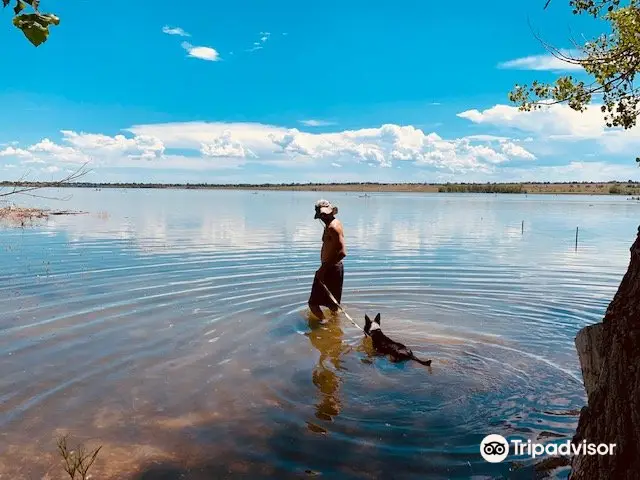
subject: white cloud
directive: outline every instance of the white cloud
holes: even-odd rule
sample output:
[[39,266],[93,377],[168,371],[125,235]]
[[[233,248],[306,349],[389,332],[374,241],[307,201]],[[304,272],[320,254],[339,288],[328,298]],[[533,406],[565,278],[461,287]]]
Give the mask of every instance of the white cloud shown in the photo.
[[325,121],[323,120],[309,119],[307,120],[301,120],[300,123],[306,126],[312,127],[316,127],[327,126],[335,125],[335,122]]
[[51,173],[59,171],[59,165],[77,166],[82,163],[89,163],[93,165],[125,165],[134,166],[139,165],[139,160],[149,160],[163,158],[164,146],[158,139],[148,136],[135,136],[129,139],[120,134],[113,137],[101,134],[89,134],[63,130],[61,143],[57,143],[47,138],[27,147],[26,149],[9,147],[0,152],[0,156],[14,158],[26,165],[50,165],[41,171]]
[[[497,68],[506,69],[529,70],[540,71],[578,71],[583,70],[582,66],[564,61],[551,54],[543,54],[541,55],[533,55],[515,59],[500,63]],[[560,50],[561,54],[570,58],[581,58],[581,52],[574,50]]]
[[434,175],[430,172],[417,173],[411,181],[441,182],[439,183],[454,182],[482,183],[489,182],[511,182],[515,183],[522,182],[589,182],[626,181],[627,179],[640,180],[640,170],[632,160],[624,163],[610,163],[603,161],[590,161],[576,160],[558,165],[544,165],[530,164],[517,166],[506,164],[497,169],[490,171],[470,171],[463,176],[449,172],[444,172]]
[[180,45],[188,52],[188,56],[208,61],[219,61],[220,57],[217,51],[211,47],[199,46],[194,46],[187,42],[184,42]]
[[[120,168],[140,168],[190,170],[236,169],[249,162],[264,164],[274,167],[303,168],[311,174],[311,168],[332,165],[369,165],[377,167],[390,167],[399,164],[459,173],[481,172],[490,173],[500,166],[513,161],[534,159],[534,155],[514,141],[500,137],[476,137],[445,139],[434,133],[426,134],[416,127],[388,124],[374,128],[338,131],[327,133],[312,133],[276,126],[253,123],[222,123],[188,122],[182,123],[139,125],[129,128],[127,134],[110,135],[63,130],[60,143],[46,139],[25,148],[11,147],[2,151],[2,155],[29,162],[71,164],[91,160],[91,167]],[[185,151],[177,155],[171,151],[177,149]]]
[[203,155],[207,157],[240,158],[255,157],[256,155],[249,149],[244,147],[240,142],[233,139],[232,134],[230,130],[226,130],[219,136],[210,143],[203,143],[200,150]]
[[33,155],[29,151],[19,148],[15,148],[10,146],[0,151],[0,157],[6,157],[25,158],[29,158]]
[[447,140],[434,133],[427,134],[412,126],[386,125],[376,128],[340,131],[328,133],[312,133],[270,125],[251,123],[221,123],[190,122],[148,125],[137,125],[128,130],[137,136],[148,136],[160,139],[167,148],[194,149],[206,156],[251,159],[257,162],[280,166],[310,165],[324,161],[342,164],[350,162],[389,167],[395,162],[410,163],[420,166],[460,172],[491,169],[510,160],[531,160],[535,158],[527,149],[505,137],[479,136]]
[[554,182],[601,182],[618,180],[623,181],[640,178],[640,170],[633,161],[622,164],[617,164],[602,162],[573,161],[567,164],[550,166],[539,166],[527,169],[523,168],[507,168],[502,171],[500,176],[502,181],[527,182],[545,181]]
[[512,142],[505,141],[501,143],[501,149],[504,154],[511,157],[520,158],[527,160],[535,160],[536,156],[529,152],[523,147]]
[[486,145],[475,145],[472,140],[464,138],[452,140],[446,140],[434,133],[425,135],[423,131],[412,126],[401,126],[389,124],[380,127],[333,133],[313,134],[292,129],[280,135],[271,135],[272,141],[288,154],[306,156],[317,159],[332,158],[348,158],[355,161],[389,168],[393,161],[412,162],[417,165],[428,166],[462,172],[472,170],[485,170],[495,164],[508,161],[510,156],[522,159],[524,149],[520,150],[512,148],[511,151]]
[[89,161],[89,157],[85,153],[74,148],[57,144],[46,137],[45,139],[29,147],[28,150],[32,155],[33,163],[40,163],[46,159],[49,159],[66,163],[84,163]]
[[107,135],[99,134],[77,133],[72,131],[62,130],[63,141],[71,145],[73,148],[86,153],[127,155],[129,158],[149,160],[162,157],[165,151],[165,147],[161,140],[156,137],[145,135],[137,135],[132,138],[127,138],[123,135],[116,135],[112,137]]
[[268,32],[260,32],[259,35],[259,40],[254,42],[252,47],[246,50],[249,52],[257,51],[258,50],[263,49],[264,44],[268,41],[272,33]]
[[174,27],[164,26],[162,30],[165,34],[171,35],[175,35],[185,37],[190,37],[191,35],[183,30],[182,28],[178,27]]
[[199,150],[203,144],[211,143],[215,139],[224,135],[228,132],[234,140],[244,145],[250,145],[252,150],[261,153],[272,151],[274,147],[269,134],[285,134],[288,130],[284,127],[255,123],[196,122],[179,122],[175,123],[136,125],[126,130],[137,136],[146,135],[161,139],[168,148],[194,149]]
[[[606,128],[599,104],[593,104],[583,112],[578,112],[563,104],[547,105],[541,109],[528,112],[520,111],[517,107],[499,104],[482,111],[475,109],[462,112],[457,115],[478,124],[517,130],[531,134],[535,134],[539,140],[571,141],[592,140],[600,144],[603,149],[604,153],[619,154],[629,154],[640,149],[640,125],[627,130],[619,128]],[[533,139],[529,138],[524,141],[533,144]]]

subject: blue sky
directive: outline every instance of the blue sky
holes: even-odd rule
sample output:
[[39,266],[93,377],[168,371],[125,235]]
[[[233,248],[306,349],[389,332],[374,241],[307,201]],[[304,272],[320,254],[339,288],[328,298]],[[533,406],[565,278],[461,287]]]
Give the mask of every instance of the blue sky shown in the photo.
[[515,83],[552,79],[568,67],[550,59],[534,36],[530,24],[551,44],[568,49],[571,37],[594,37],[603,27],[593,20],[572,16],[567,0],[555,0],[545,12],[543,2],[461,2],[453,9],[449,3],[416,1],[384,2],[347,2],[239,1],[226,3],[204,2],[187,8],[165,0],[130,2],[112,0],[107,9],[101,2],[42,0],[40,9],[57,13],[62,20],[45,44],[35,49],[11,23],[11,11],[0,12],[5,25],[0,31],[5,73],[0,78],[0,178],[53,179],[89,161],[92,181],[180,182],[439,181],[583,180],[640,179],[634,160],[640,145],[640,131],[606,131],[597,107],[580,116],[563,106],[536,113],[518,112],[506,98]]

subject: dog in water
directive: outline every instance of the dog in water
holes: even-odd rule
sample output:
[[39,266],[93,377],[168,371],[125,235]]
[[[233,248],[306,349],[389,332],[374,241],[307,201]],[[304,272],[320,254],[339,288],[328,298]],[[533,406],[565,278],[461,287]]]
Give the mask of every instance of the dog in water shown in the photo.
[[411,350],[403,344],[392,340],[382,332],[380,324],[380,314],[379,312],[373,321],[365,314],[365,325],[364,330],[365,334],[371,337],[374,349],[379,354],[388,356],[394,362],[399,362],[409,360],[414,360],[423,365],[427,366],[431,366],[431,360],[421,360],[416,357]]

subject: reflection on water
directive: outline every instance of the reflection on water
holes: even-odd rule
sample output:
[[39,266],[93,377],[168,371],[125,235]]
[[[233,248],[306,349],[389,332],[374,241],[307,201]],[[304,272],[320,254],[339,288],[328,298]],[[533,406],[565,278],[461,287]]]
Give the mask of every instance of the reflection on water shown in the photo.
[[313,346],[320,354],[317,364],[314,368],[312,377],[313,383],[318,390],[319,400],[316,406],[316,417],[321,420],[332,421],[340,412],[341,404],[339,393],[341,380],[339,376],[340,371],[344,369],[342,365],[341,356],[348,350],[348,346],[343,343],[343,333],[337,316],[330,316],[324,325],[313,319],[308,320],[311,331],[306,334]]
[[[508,464],[486,464],[477,449],[487,432],[528,439],[570,438],[585,398],[573,340],[579,328],[600,320],[627,267],[630,245],[636,235],[638,203],[611,197],[588,197],[384,194],[364,198],[346,193],[115,190],[76,190],[64,209],[89,211],[88,216],[54,217],[34,228],[0,230],[0,479],[58,478],[54,436],[67,430],[77,439],[105,445],[96,464],[95,478],[133,479],[186,478],[297,478],[311,471],[332,478],[531,478],[531,465],[513,471]],[[339,315],[324,326],[308,321],[306,304],[319,258],[321,226],[311,218],[316,198],[327,197],[339,206],[349,253],[346,261],[343,303],[356,322],[380,311],[388,336],[410,347],[419,358],[433,358],[431,371],[413,362],[395,364],[372,354],[361,332]],[[580,225],[580,245],[574,250],[575,227]]]

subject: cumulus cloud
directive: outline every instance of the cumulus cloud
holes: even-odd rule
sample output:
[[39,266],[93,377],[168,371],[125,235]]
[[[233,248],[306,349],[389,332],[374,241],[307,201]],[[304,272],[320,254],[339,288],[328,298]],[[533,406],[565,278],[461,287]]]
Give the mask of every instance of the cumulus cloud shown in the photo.
[[[526,70],[539,71],[553,71],[557,72],[566,71],[578,71],[583,70],[582,66],[562,60],[551,54],[543,54],[539,55],[533,55],[519,58],[499,63],[497,68],[506,69]],[[570,58],[579,58],[582,56],[580,51],[576,50],[560,50],[560,54]]]
[[47,138],[25,148],[8,147],[0,152],[0,156],[14,158],[24,164],[49,165],[44,171],[51,172],[60,171],[49,168],[60,165],[75,165],[87,163],[101,165],[125,165],[128,161],[132,167],[141,160],[149,160],[163,158],[164,146],[161,141],[156,138],[144,135],[127,138],[122,135],[109,136],[101,134],[79,133],[73,131],[63,130],[61,142],[57,143]]
[[224,123],[189,122],[161,124],[139,125],[129,128],[126,134],[111,135],[63,130],[61,139],[58,143],[47,138],[28,147],[12,146],[0,151],[0,155],[23,162],[70,164],[91,160],[92,167],[172,169],[193,170],[222,169],[237,169],[249,162],[265,164],[275,167],[309,169],[313,167],[370,165],[384,168],[401,165],[459,173],[490,172],[507,163],[534,159],[534,155],[517,142],[503,137],[476,137],[445,139],[435,133],[426,133],[416,127],[388,124],[374,128],[318,133],[302,132],[297,129],[253,123]]
[[321,159],[327,158],[340,159],[346,158],[360,162],[389,168],[394,161],[411,162],[417,165],[448,169],[452,171],[487,170],[491,165],[509,161],[510,157],[530,159],[532,155],[521,147],[521,150],[485,144],[476,144],[474,140],[465,138],[450,140],[445,140],[435,133],[426,134],[421,130],[411,126],[401,126],[389,124],[380,127],[333,133],[313,134],[292,129],[284,133],[270,135],[273,143],[289,154]]
[[183,42],[181,45],[188,53],[189,57],[197,58],[202,60],[211,61],[215,62],[220,60],[219,53],[214,49],[210,47],[200,46],[194,46],[187,42]]
[[200,149],[203,144],[211,143],[215,139],[228,133],[233,139],[244,145],[250,145],[253,151],[265,153],[273,150],[273,144],[269,137],[270,134],[280,134],[288,132],[287,128],[264,124],[254,123],[197,122],[178,122],[158,124],[134,125],[126,130],[137,136],[146,135],[161,139],[167,147],[185,149]]
[[623,153],[637,150],[640,146],[640,127],[636,127],[626,130],[618,128],[607,128],[603,119],[603,115],[598,104],[593,104],[583,112],[578,112],[563,104],[547,105],[541,109],[528,112],[520,111],[517,107],[499,104],[481,111],[476,109],[469,110],[459,113],[458,117],[464,118],[474,123],[508,129],[516,129],[536,136],[545,140],[563,140],[568,141],[595,140],[609,153]]
[[182,28],[178,27],[174,27],[164,26],[162,30],[165,34],[171,35],[175,35],[185,37],[190,37],[191,35],[183,30]]
[[29,147],[28,150],[32,155],[35,160],[44,160],[40,157],[50,158],[54,160],[66,163],[83,163],[88,161],[88,156],[83,152],[71,147],[60,145],[46,138],[41,141]]
[[62,130],[63,141],[71,145],[71,148],[79,151],[101,155],[110,154],[126,155],[128,158],[149,160],[162,157],[166,148],[160,139],[149,135],[137,135],[132,138],[127,138],[123,135],[110,136],[101,134],[79,133],[72,131]]
[[257,157],[250,149],[246,148],[240,142],[233,139],[232,134],[230,130],[225,130],[221,135],[216,138],[210,143],[203,143],[200,150],[203,155],[207,157],[238,158]]
[[528,151],[520,145],[507,141],[502,141],[501,144],[501,149],[504,154],[511,157],[520,158],[527,160],[535,160],[535,155]]
[[499,104],[481,111],[476,109],[468,110],[456,115],[471,121],[475,123],[503,127],[511,127],[524,131],[542,135],[569,136],[585,138],[593,138],[601,135],[603,131],[603,117],[597,105],[589,108],[583,113],[577,112],[562,104],[548,105],[541,109],[528,112],[520,111],[517,107],[508,105]]
[[29,158],[33,155],[29,151],[19,148],[15,148],[10,146],[0,151],[0,157],[6,157],[25,158]]

